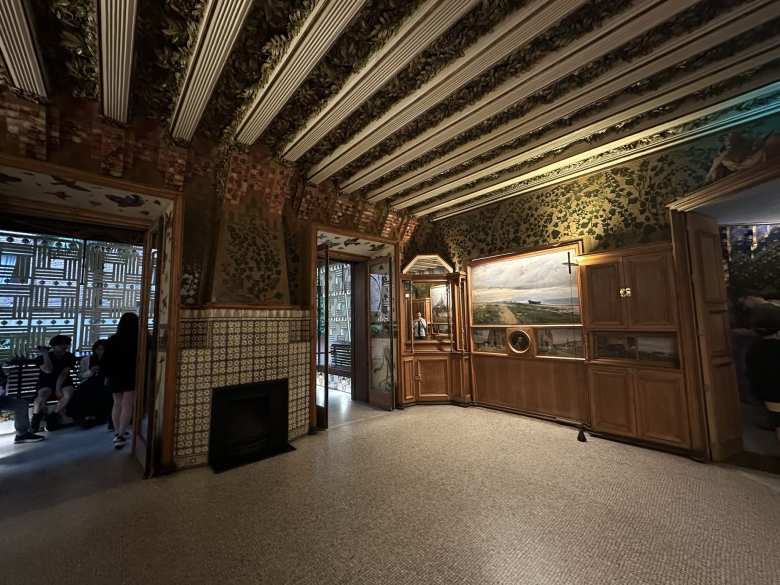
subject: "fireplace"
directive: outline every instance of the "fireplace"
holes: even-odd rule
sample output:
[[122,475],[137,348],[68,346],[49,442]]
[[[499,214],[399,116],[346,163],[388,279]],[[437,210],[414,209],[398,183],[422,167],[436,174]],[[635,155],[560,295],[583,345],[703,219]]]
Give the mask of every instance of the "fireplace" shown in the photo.
[[208,462],[215,471],[222,471],[244,464],[285,452],[293,449],[288,443],[288,379],[276,380],[222,387],[214,389],[212,397],[211,421]]

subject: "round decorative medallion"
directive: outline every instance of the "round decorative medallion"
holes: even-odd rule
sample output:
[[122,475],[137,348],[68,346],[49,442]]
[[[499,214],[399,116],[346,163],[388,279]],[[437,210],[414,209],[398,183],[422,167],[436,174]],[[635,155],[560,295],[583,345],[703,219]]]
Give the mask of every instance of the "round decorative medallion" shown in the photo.
[[510,349],[514,352],[520,354],[526,353],[531,347],[531,339],[525,331],[517,330],[511,332],[508,337]]

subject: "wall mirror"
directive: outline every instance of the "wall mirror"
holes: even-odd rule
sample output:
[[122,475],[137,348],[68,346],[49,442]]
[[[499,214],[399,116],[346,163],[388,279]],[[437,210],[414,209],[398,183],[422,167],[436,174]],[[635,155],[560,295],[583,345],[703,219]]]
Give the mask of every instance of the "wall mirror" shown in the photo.
[[404,286],[409,318],[409,338],[419,341],[449,339],[451,334],[451,308],[450,287],[447,281],[417,282],[406,281]]

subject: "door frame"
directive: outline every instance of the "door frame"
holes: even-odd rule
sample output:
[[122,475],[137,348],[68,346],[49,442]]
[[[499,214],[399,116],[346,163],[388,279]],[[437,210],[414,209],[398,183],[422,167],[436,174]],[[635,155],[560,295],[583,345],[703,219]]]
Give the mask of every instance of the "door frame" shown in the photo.
[[[396,287],[400,281],[400,239],[394,239],[376,235],[368,234],[355,230],[322,223],[311,223],[309,227],[309,243],[307,247],[308,258],[306,278],[305,282],[308,287],[310,295],[309,301],[310,317],[310,338],[311,342],[309,380],[309,433],[316,432],[316,371],[317,315],[316,275],[317,257],[317,234],[321,231],[393,246],[392,279],[392,286]],[[395,383],[399,385],[400,366],[400,357],[393,364],[394,377]],[[398,294],[392,294],[392,309],[397,319],[399,314]],[[400,356],[400,328],[396,335],[395,344],[396,355]],[[397,391],[392,393],[393,408],[397,406]],[[346,259],[346,255],[341,256]]]
[[[182,192],[142,184],[122,179],[112,178],[43,161],[0,154],[0,165],[54,176],[171,201],[171,250],[166,261],[170,269],[167,327],[159,332],[165,343],[166,361],[161,419],[157,424],[159,431],[153,435],[153,444],[145,451],[150,455],[142,465],[145,477],[173,472],[175,410],[177,389],[177,364],[180,298],[179,284],[181,279],[184,201]],[[100,213],[63,204],[48,204],[45,208],[38,203],[23,198],[0,195],[0,202],[4,211],[23,216],[41,219],[64,220],[80,223],[122,228],[136,231],[143,235],[144,247],[144,267],[148,265],[150,235],[160,218],[146,220],[105,213]],[[139,336],[139,366],[145,366],[145,336]],[[148,291],[143,290],[141,313],[145,314],[148,309]],[[143,392],[137,392],[135,409],[138,411]],[[130,452],[135,454],[136,432]]]
[[678,287],[679,331],[685,371],[691,429],[692,451],[700,458],[710,462],[713,458],[712,443],[712,431],[714,422],[707,411],[701,346],[696,321],[696,309],[689,252],[689,238],[686,215],[708,204],[728,200],[746,189],[780,177],[780,167],[771,163],[736,172],[708,185],[702,187],[667,204],[671,229],[675,277]]

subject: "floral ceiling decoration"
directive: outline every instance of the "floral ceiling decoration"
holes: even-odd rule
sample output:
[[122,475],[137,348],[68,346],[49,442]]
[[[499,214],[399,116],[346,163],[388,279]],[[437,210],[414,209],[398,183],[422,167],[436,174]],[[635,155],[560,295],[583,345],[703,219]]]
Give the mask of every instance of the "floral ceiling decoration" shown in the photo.
[[[656,124],[685,119],[717,104],[780,81],[780,3],[775,0],[455,0],[254,0],[234,22],[229,48],[198,43],[199,35],[218,35],[220,24],[210,17],[216,8],[233,9],[223,0],[135,0],[135,50],[130,83],[130,126],[150,117],[168,127],[189,65],[220,54],[206,90],[199,86],[199,107],[184,142],[194,137],[218,147],[214,152],[235,153],[236,129],[262,89],[284,87],[262,128],[242,143],[241,150],[257,141],[274,156],[296,166],[300,177],[373,203],[423,216],[431,211],[487,204],[496,191],[511,195],[515,180],[525,172],[645,131]],[[21,97],[56,103],[63,94],[96,101],[104,83],[121,83],[129,72],[102,71],[99,62],[100,23],[97,0],[32,0],[27,32],[40,46],[21,65],[38,59],[48,81],[48,91]],[[425,36],[425,15],[458,4],[446,24]],[[354,86],[356,76],[372,74],[372,83],[339,102]],[[9,71],[0,72],[0,84],[14,85]],[[317,131],[310,130],[327,109],[328,118]],[[307,52],[305,43],[321,44]]]

